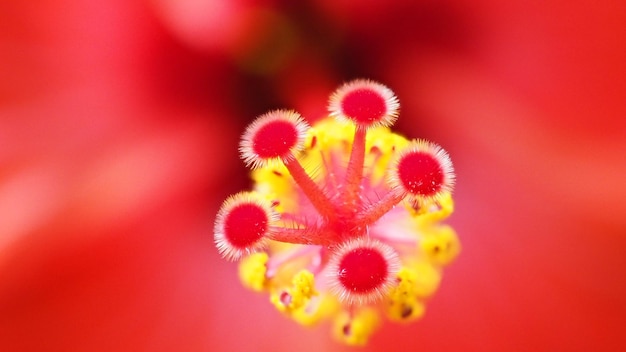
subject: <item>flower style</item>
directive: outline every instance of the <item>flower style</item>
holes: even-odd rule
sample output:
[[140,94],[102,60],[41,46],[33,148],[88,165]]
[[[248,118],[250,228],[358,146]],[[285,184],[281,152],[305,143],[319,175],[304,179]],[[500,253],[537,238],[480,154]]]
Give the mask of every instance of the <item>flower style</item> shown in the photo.
[[454,182],[454,171],[448,154],[439,146],[423,140],[410,140],[391,132],[389,128],[398,117],[399,103],[393,92],[381,84],[367,80],[355,80],[342,86],[331,96],[329,106],[330,116],[311,126],[295,111],[275,110],[261,116],[249,125],[240,142],[241,157],[253,170],[254,190],[237,193],[226,200],[217,214],[215,226],[215,243],[221,255],[228,260],[240,260],[239,273],[243,284],[251,290],[269,293],[271,301],[277,309],[303,325],[311,325],[324,320],[333,320],[333,333],[339,340],[351,345],[364,345],[380,324],[383,313],[392,321],[405,322],[414,321],[423,315],[425,302],[437,290],[443,267],[453,261],[460,251],[460,245],[453,228],[440,223],[454,210],[451,193]]

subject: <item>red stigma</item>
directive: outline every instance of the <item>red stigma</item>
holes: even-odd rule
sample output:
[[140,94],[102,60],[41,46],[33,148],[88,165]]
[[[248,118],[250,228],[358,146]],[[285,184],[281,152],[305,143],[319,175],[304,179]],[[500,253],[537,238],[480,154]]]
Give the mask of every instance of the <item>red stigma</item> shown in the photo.
[[386,282],[389,271],[387,262],[384,256],[379,251],[372,248],[355,248],[344,255],[340,262],[338,267],[339,273],[339,282],[349,291],[353,293],[368,293],[379,288]]
[[280,157],[289,153],[291,149],[298,143],[298,132],[293,123],[283,120],[277,120],[269,122],[261,127],[254,135],[252,146],[255,153],[262,158],[271,158]]
[[385,99],[377,92],[373,90],[365,88],[361,88],[347,93],[341,102],[341,107],[345,115],[354,121],[359,125],[363,125],[367,126],[377,122],[384,118],[387,112],[387,105]]
[[228,242],[234,247],[243,249],[253,245],[265,236],[268,231],[268,224],[269,220],[265,211],[257,205],[248,203],[244,203],[236,206],[227,214],[224,220],[224,233]]
[[444,180],[444,172],[439,161],[434,156],[427,152],[421,151],[416,151],[407,154],[400,160],[397,167],[398,176],[404,187],[408,192],[415,195],[430,196],[434,196],[441,190]]

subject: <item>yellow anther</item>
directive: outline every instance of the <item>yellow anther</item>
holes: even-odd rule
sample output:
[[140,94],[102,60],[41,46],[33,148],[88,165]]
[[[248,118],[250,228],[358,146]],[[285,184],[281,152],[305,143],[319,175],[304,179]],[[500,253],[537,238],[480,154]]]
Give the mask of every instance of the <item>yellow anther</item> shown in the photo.
[[391,303],[387,309],[387,313],[390,320],[404,322],[411,322],[419,319],[423,316],[425,311],[425,307],[424,303],[415,297],[411,297],[406,299],[401,302],[395,302]]
[[305,326],[311,326],[317,324],[317,323],[334,315],[340,307],[339,301],[332,296],[327,294],[321,294],[323,295],[312,296],[307,305],[299,309],[295,310],[291,313],[291,317],[297,322]]
[[262,195],[271,201],[276,200],[280,200],[280,203],[275,205],[275,210],[280,213],[287,211],[293,211],[296,205],[296,201],[293,196],[294,191],[292,182],[288,171],[282,164],[270,167],[265,167],[253,170],[251,175],[255,183],[255,191]]
[[394,157],[396,151],[401,150],[409,144],[408,140],[402,136],[391,132],[388,128],[380,127],[368,131],[368,136],[366,146],[367,151],[377,150],[377,153],[368,153],[366,156],[366,165],[370,166],[371,178],[371,183],[376,184],[380,182],[386,182],[385,177],[389,169],[390,160]]
[[454,210],[454,202],[450,193],[446,192],[437,199],[435,200],[412,199],[409,205],[409,209],[420,225],[430,225],[445,219],[451,215]]
[[249,255],[241,260],[239,266],[239,277],[245,287],[258,292],[263,291],[267,285],[267,280],[266,275],[267,269],[266,265],[268,260],[268,255],[264,252],[260,252]]
[[358,346],[362,346],[366,345],[370,337],[380,326],[380,318],[378,313],[375,309],[368,307],[358,310],[351,318],[348,312],[344,311],[335,319],[333,329],[334,336],[340,341],[349,345]]
[[420,276],[419,270],[414,267],[410,268],[404,266],[397,274],[398,284],[391,289],[388,295],[388,301],[387,312],[389,319],[397,321],[413,321],[423,316],[425,308],[424,305],[418,298],[422,290],[420,281],[423,280]]
[[[307,140],[305,144],[307,147],[313,144],[313,138],[315,138],[315,146],[313,149],[329,150],[339,147],[349,148],[351,146],[355,127],[351,124],[337,122],[334,118],[326,118],[319,121],[309,130]],[[342,143],[344,140],[346,144]]]
[[293,279],[294,297],[295,299],[296,297],[301,300],[308,299],[313,295],[317,294],[315,287],[315,282],[313,273],[307,270],[303,270],[296,274]]
[[314,276],[309,270],[301,270],[292,278],[292,286],[288,288],[274,292],[271,296],[270,300],[275,305],[277,309],[283,312],[291,312],[303,308],[309,301],[313,295],[317,295],[314,285],[315,285]]
[[425,262],[419,262],[412,267],[412,270],[415,274],[413,280],[413,286],[414,294],[419,297],[424,298],[432,296],[438,288],[441,281],[441,275],[440,270],[434,267],[431,263]]
[[[352,124],[340,122],[333,118],[327,118],[317,122],[311,129],[305,143],[307,150],[314,151],[306,155],[304,164],[310,164],[319,165],[322,161],[318,150],[326,153],[341,148],[345,151],[350,151],[353,140],[355,126]],[[394,133],[388,127],[379,127],[368,130],[366,145],[365,165],[369,171],[372,184],[385,181],[385,175],[388,170],[388,165],[396,150],[400,150],[406,146],[409,142],[406,138]],[[372,148],[377,149],[380,153],[370,153]],[[314,144],[313,148],[309,147]]]
[[461,249],[459,241],[454,230],[448,226],[443,225],[431,229],[424,237],[420,243],[420,248],[433,263],[440,265],[446,265],[452,262],[458,255]]

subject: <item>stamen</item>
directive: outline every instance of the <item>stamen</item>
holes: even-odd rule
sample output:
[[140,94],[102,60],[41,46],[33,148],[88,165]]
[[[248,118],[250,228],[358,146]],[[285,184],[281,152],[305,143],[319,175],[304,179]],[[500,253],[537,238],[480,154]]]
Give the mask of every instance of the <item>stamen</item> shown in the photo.
[[446,265],[453,261],[457,257],[461,250],[460,243],[453,229],[448,226],[439,226],[421,241],[420,247],[434,263],[441,265]]
[[316,324],[323,320],[329,318],[338,312],[336,311],[340,308],[336,299],[327,295],[315,295],[310,298],[307,305],[300,309],[291,312],[291,317],[300,324],[307,326],[311,326]]
[[263,291],[266,287],[267,281],[267,277],[266,275],[268,271],[267,264],[269,259],[268,254],[264,252],[255,253],[243,258],[240,263],[239,268],[239,275],[240,279],[245,286],[254,291],[259,292]]
[[389,291],[387,306],[387,314],[390,319],[397,321],[412,321],[421,317],[424,313],[425,308],[423,303],[417,298],[417,282],[419,278],[417,271],[404,267],[399,272],[397,276],[397,284]]
[[374,309],[367,307],[359,309],[353,314],[346,312],[344,312],[338,316],[333,325],[334,336],[339,340],[349,345],[356,346],[362,346],[366,345],[370,337],[380,326],[380,319],[378,314]]
[[450,192],[445,192],[438,199],[434,200],[414,199],[417,203],[417,207],[412,210],[413,215],[418,217],[420,223],[432,225],[450,216],[454,209],[454,203]]
[[310,272],[306,270],[302,270],[293,277],[291,287],[285,289],[275,293],[271,297],[271,301],[279,311],[288,313],[303,308],[308,303],[311,297],[318,294],[315,288],[315,284],[314,275]]
[[439,286],[442,278],[441,269],[434,263],[425,260],[415,263],[410,269],[413,273],[413,284],[414,282],[413,292],[417,297],[425,299],[431,297],[435,293]]

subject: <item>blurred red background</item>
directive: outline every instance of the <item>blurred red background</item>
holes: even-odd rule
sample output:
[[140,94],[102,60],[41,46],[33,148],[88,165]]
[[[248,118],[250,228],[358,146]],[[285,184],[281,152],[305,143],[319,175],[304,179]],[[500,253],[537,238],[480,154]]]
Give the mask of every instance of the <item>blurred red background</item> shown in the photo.
[[450,218],[464,245],[463,253],[449,269],[422,322],[404,326],[387,324],[364,350],[567,351],[613,351],[626,348],[626,216],[626,161],[626,69],[626,6],[624,2],[540,1],[510,3],[489,0],[461,3],[450,1],[346,1],[158,0],[134,2],[81,0],[28,2],[0,1],[0,351],[140,351],[349,351],[332,340],[326,325],[309,331],[281,317],[263,297],[247,291],[237,282],[236,265],[220,259],[212,243],[212,224],[217,207],[228,194],[249,186],[247,172],[237,155],[238,137],[248,121],[271,108],[296,108],[311,121],[324,116],[327,96],[345,80],[362,77],[379,80],[397,93],[403,110],[396,129],[407,136],[432,139],[450,151],[457,170],[456,213]]

